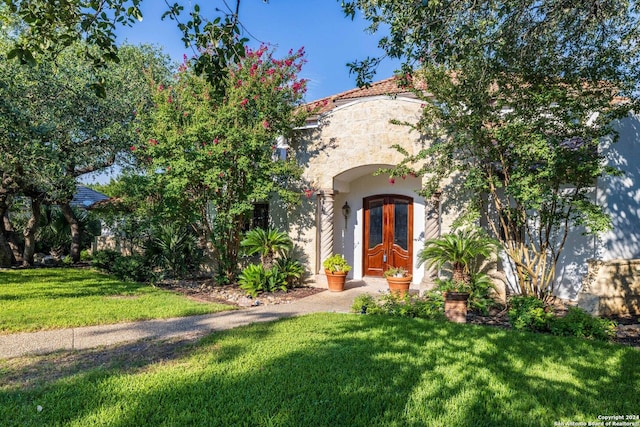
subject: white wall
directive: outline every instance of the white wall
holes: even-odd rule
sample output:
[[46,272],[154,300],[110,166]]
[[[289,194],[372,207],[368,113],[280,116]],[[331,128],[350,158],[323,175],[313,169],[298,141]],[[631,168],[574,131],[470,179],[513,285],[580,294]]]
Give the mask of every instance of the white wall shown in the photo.
[[[360,280],[363,276],[363,198],[379,194],[394,194],[412,197],[414,201],[413,210],[413,282],[418,283],[423,279],[424,268],[418,268],[416,254],[422,248],[424,240],[424,224],[425,212],[424,199],[416,194],[415,190],[420,188],[420,179],[408,177],[404,180],[396,177],[395,184],[390,184],[387,176],[374,176],[368,174],[350,182],[348,192],[341,192],[335,196],[334,247],[334,253],[343,253],[346,259],[353,268],[348,277]],[[351,214],[348,220],[346,230],[341,208],[347,200],[351,209]]]
[[602,147],[602,152],[607,158],[608,164],[622,170],[624,174],[617,177],[609,176],[599,180],[597,199],[599,204],[605,208],[612,218],[612,230],[603,234],[599,241],[597,258],[604,260],[640,258],[640,115],[636,114],[619,122],[616,127],[619,133],[619,141],[615,143],[606,140]]

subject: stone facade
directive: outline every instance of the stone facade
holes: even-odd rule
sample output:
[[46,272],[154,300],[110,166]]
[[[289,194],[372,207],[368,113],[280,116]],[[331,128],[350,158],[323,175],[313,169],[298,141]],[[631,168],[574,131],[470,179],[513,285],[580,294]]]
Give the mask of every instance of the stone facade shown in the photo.
[[[363,209],[363,198],[374,195],[391,194],[407,196],[413,198],[414,222],[413,256],[414,260],[425,238],[436,237],[441,231],[441,218],[439,214],[439,202],[426,201],[415,192],[422,187],[421,179],[413,177],[396,178],[393,182],[388,176],[375,174],[382,168],[393,166],[401,161],[404,156],[391,146],[398,145],[411,154],[417,153],[427,143],[416,131],[405,125],[391,123],[393,121],[415,123],[421,115],[421,102],[410,94],[398,94],[391,96],[381,95],[360,97],[349,100],[321,115],[304,130],[301,138],[291,144],[298,161],[305,166],[304,179],[313,190],[313,195],[297,215],[307,218],[291,222],[291,235],[303,252],[309,269],[323,281],[321,262],[332,253],[341,253],[354,268],[350,274],[351,278],[362,279]],[[428,286],[434,275],[417,266],[417,260],[414,264],[414,286]],[[342,207],[347,203],[352,210],[348,219],[343,216]]]
[[589,273],[584,288],[579,296],[578,305],[595,315],[640,315],[640,259],[626,260],[617,259],[606,261],[589,261]]
[[333,189],[335,183],[338,191],[349,184],[349,176],[341,177],[342,173],[367,165],[393,165],[399,163],[404,157],[390,146],[398,144],[412,154],[418,151],[421,147],[420,135],[407,126],[392,124],[391,119],[415,123],[420,115],[420,102],[414,99],[397,97],[381,97],[365,98],[334,109],[330,113],[319,118],[317,125],[302,143],[300,157],[303,163],[308,165],[304,177],[320,189]]

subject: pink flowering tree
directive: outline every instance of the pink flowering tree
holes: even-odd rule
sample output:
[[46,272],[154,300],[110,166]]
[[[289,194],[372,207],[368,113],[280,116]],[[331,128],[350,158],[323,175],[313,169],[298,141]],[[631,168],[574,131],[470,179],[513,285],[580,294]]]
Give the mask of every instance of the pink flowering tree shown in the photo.
[[[267,201],[276,197],[285,208],[299,202],[301,167],[292,159],[283,158],[277,148],[277,137],[291,137],[295,128],[303,124],[307,111],[301,107],[307,83],[297,77],[304,61],[303,48],[280,59],[274,58],[271,50],[264,46],[256,50],[247,48],[242,60],[228,68],[220,91],[220,81],[214,88],[204,75],[198,75],[190,64],[197,62],[185,60],[170,85],[153,83],[156,88],[152,106],[140,111],[140,141],[130,149],[152,178],[162,201],[163,215],[193,225],[208,244],[215,266],[219,282],[234,280],[237,268],[239,244],[244,223],[251,218],[254,203]],[[203,55],[211,54],[205,49]]]

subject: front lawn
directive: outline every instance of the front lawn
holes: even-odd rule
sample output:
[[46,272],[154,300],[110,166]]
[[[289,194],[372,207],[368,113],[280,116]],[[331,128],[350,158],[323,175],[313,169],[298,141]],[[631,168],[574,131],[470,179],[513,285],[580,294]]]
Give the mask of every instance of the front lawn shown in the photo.
[[[556,423],[586,423],[598,421],[598,416],[637,414],[640,407],[640,351],[612,344],[419,319],[325,313],[261,324],[256,324],[210,335],[199,343],[160,362],[140,362],[132,366],[108,365],[74,372],[54,381],[40,380],[29,386],[12,384],[0,386],[0,418],[10,426],[63,425],[173,426],[194,425],[319,426],[552,426]],[[5,362],[0,362],[0,373],[15,379],[17,373]],[[36,363],[18,368],[28,373],[39,370]]]
[[0,270],[0,333],[8,333],[115,323],[139,320],[185,316],[216,312],[232,308],[224,305],[192,301],[178,294],[166,291],[144,284],[123,282],[93,270],[62,268],[49,269]]

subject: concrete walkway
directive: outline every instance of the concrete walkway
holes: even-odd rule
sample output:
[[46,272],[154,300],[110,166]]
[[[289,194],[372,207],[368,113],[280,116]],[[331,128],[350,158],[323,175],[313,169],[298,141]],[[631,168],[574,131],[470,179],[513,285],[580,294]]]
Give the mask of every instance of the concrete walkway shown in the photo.
[[326,291],[297,300],[289,304],[266,305],[205,315],[176,318],[54,330],[31,333],[20,333],[0,336],[0,360],[30,354],[41,354],[62,350],[85,349],[144,339],[166,339],[195,334],[201,334],[228,329],[257,322],[266,322],[282,318],[318,312],[349,312],[354,299],[358,295],[366,292],[374,294],[387,287],[385,280],[368,280],[366,284],[364,281],[348,281],[344,292],[332,292]]

